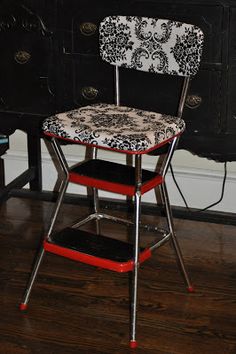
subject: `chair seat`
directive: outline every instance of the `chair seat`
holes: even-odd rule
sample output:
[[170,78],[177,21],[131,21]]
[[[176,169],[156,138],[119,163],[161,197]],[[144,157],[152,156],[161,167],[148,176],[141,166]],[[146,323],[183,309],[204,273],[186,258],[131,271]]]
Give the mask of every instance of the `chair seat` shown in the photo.
[[102,148],[115,150],[132,153],[144,153],[156,148],[182,133],[185,127],[184,121],[180,118],[173,116],[122,106],[118,106],[111,104],[96,104],[57,114],[46,119],[43,124],[43,130],[46,135],[57,137],[77,143],[96,146]]

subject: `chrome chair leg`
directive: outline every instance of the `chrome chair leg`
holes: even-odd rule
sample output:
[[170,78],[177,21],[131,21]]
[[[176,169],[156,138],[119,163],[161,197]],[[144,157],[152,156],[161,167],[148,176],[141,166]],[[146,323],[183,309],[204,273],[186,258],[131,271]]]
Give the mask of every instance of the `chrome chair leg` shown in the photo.
[[173,218],[171,208],[170,206],[168,194],[165,182],[163,182],[161,186],[162,194],[164,198],[165,203],[166,216],[170,233],[171,233],[171,239],[173,247],[175,251],[177,261],[185,282],[188,290],[189,292],[193,292],[193,287],[189,279],[188,273],[187,273],[184,262],[182,254],[180,249],[179,244],[174,231]]
[[[63,198],[67,189],[69,176],[68,172],[68,168],[66,163],[64,163],[64,156],[58,143],[53,138],[52,145],[61,165],[62,169],[65,173],[64,178],[61,182],[59,190],[59,193],[50,222],[49,223],[48,231],[47,231],[45,239],[50,239],[51,234],[59,212],[61,204],[62,204]],[[44,246],[42,246],[37,256],[32,273],[31,274],[23,299],[20,305],[20,309],[23,311],[27,309],[27,306],[33,285],[37,275],[40,266],[45,252]]]
[[141,195],[140,188],[142,181],[142,171],[141,167],[142,155],[135,155],[135,169],[136,191],[135,195],[134,226],[134,267],[132,272],[131,297],[131,319],[130,348],[136,348],[137,346],[136,336],[137,314],[138,288],[138,281],[139,259],[139,252],[140,230],[141,204]]
[[139,253],[140,219],[140,212],[141,194],[139,191],[135,196],[135,216],[134,235],[135,239],[134,244],[134,268],[132,274],[132,286],[131,291],[132,289],[131,298],[131,326],[130,347],[132,348],[136,348],[137,344],[136,339],[136,335],[137,313],[137,309],[138,287],[138,281],[139,259]]
[[55,224],[64,196],[68,186],[69,180],[69,168],[62,151],[60,145],[54,137],[51,141],[52,146],[56,155],[62,171],[63,171],[63,177],[59,188],[58,197],[52,215],[51,220],[49,224],[48,230],[45,237],[49,239]]
[[[27,309],[27,306],[31,292],[33,285],[39,269],[41,263],[45,252],[43,245],[40,250],[36,259],[34,267],[32,272],[22,301],[20,305],[20,309],[23,311]],[[62,203],[63,197],[66,191],[68,183],[67,179],[61,183],[59,194],[50,223],[49,222],[49,227],[48,231],[46,235],[46,238],[50,238],[51,233],[56,220],[57,216],[58,215],[61,203]]]
[[45,252],[44,248],[42,246],[37,256],[37,258],[32,272],[26,289],[24,294],[23,299],[20,305],[20,310],[25,311],[27,308],[28,303],[32,288],[41,263]]

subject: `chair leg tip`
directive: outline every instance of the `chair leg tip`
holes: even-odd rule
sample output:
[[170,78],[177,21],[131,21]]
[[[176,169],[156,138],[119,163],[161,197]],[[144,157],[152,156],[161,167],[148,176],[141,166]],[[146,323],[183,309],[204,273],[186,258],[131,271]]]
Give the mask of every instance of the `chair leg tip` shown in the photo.
[[130,341],[129,345],[131,349],[133,349],[137,348],[137,341],[135,340],[130,340]]
[[189,293],[191,293],[195,292],[195,290],[193,286],[189,286],[187,289]]
[[21,311],[26,311],[28,306],[27,304],[21,303],[19,307]]

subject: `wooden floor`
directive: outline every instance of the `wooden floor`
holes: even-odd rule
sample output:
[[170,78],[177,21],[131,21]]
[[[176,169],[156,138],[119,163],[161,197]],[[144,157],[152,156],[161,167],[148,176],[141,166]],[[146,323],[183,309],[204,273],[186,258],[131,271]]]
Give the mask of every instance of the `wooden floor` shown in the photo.
[[[18,306],[29,275],[43,229],[49,217],[52,203],[12,198],[0,206],[1,223],[0,231],[0,354],[17,353],[69,354],[74,353],[85,354],[116,354],[131,353],[128,347],[129,319],[129,298],[128,275],[115,273],[76,263],[51,254],[46,255],[33,289],[28,311],[25,315],[19,311]],[[177,219],[175,223],[186,264],[196,289],[196,293],[190,294],[186,292],[181,276],[177,270],[174,255],[169,244],[156,251],[153,257],[140,268],[139,297],[138,332],[139,347],[134,353],[141,354],[236,354],[236,227],[183,220]],[[67,216],[60,218],[62,225],[76,216],[87,213],[85,207],[66,205],[64,209]],[[121,231],[108,225],[114,237],[120,237]],[[144,222],[153,222],[155,217],[146,217]],[[142,237],[147,239],[152,236],[146,234]]]

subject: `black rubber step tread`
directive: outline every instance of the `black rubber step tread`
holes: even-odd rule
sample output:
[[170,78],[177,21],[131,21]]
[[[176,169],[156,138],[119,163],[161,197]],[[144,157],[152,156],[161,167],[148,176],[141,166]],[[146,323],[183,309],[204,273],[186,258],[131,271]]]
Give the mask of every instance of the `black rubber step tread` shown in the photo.
[[[80,175],[89,177],[110,182],[133,186],[135,185],[135,168],[131,166],[124,165],[108,161],[97,159],[89,160],[83,163],[72,168],[71,171]],[[142,184],[147,182],[159,175],[155,172],[142,169]]]
[[[59,232],[55,233],[52,237],[52,243],[62,247],[78,251],[78,252],[93,256],[118,262],[126,262],[133,258],[133,245],[125,242],[107,237],[101,235],[97,235],[89,232],[77,229],[70,228],[66,228]],[[141,251],[145,250],[142,247],[140,250]]]

